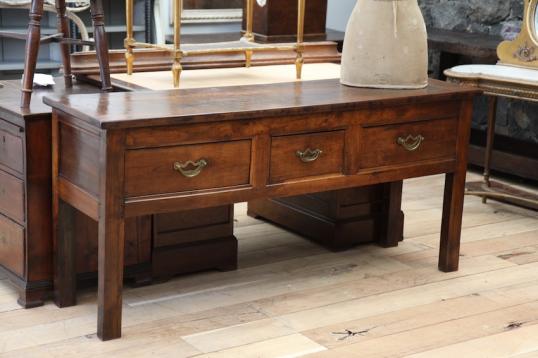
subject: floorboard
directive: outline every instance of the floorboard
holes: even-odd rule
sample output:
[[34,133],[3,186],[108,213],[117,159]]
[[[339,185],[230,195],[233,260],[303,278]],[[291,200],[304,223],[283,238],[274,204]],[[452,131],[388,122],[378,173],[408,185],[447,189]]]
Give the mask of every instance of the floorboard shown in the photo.
[[[480,198],[466,196],[462,236],[461,264],[458,273],[441,273],[437,269],[442,196],[444,181],[443,175],[405,181],[404,185],[405,239],[398,247],[386,249],[373,245],[360,246],[342,253],[332,253],[298,235],[246,216],[246,204],[237,204],[235,210],[235,234],[239,241],[239,270],[232,272],[207,272],[179,277],[157,285],[138,288],[125,287],[124,320],[124,338],[102,344],[96,337],[96,289],[85,289],[78,294],[79,305],[59,310],[49,301],[45,306],[25,311],[16,304],[16,292],[4,277],[0,275],[0,357],[145,357],[150,355],[165,357],[413,357],[538,357],[538,213],[494,202],[483,205]],[[468,180],[477,180],[479,176],[471,173]]]

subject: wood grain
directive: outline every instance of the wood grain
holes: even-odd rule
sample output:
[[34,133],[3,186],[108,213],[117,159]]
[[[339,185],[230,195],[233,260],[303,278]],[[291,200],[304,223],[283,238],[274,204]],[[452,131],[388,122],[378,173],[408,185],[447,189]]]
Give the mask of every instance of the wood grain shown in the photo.
[[[261,86],[246,86],[154,92],[118,93],[109,93],[100,95],[68,96],[57,97],[52,95],[44,98],[45,103],[97,128],[121,128],[154,127],[177,124],[222,122],[226,120],[257,119],[261,117],[304,115],[304,111],[307,107],[309,114],[352,111],[363,109],[376,109],[392,106],[401,110],[412,105],[420,108],[422,103],[438,104],[442,101],[454,101],[479,94],[476,89],[458,86],[435,80],[430,80],[429,86],[424,89],[407,91],[354,88],[341,85],[337,79],[277,84]],[[207,98],[218,98],[218,101],[208,101]],[[77,102],[76,107],[71,104]],[[175,103],[171,108],[170,103]]]
[[24,170],[24,163],[22,154],[23,150],[23,140],[20,135],[16,135],[15,133],[20,133],[20,128],[0,120],[0,164],[16,171],[22,174]]
[[8,269],[12,270],[16,274],[20,276],[24,275],[25,268],[24,267],[24,227],[17,224],[1,215],[0,216],[0,259]]
[[[127,151],[125,159],[126,180],[125,191],[128,196],[139,196],[152,194],[169,193],[220,187],[230,187],[249,183],[251,159],[250,154],[252,141],[244,140],[224,143],[201,144],[168,148],[148,149],[132,151]],[[207,164],[198,176],[192,178],[184,176],[173,168],[176,162],[183,164],[190,162],[196,163],[201,160],[205,160]],[[196,167],[192,164],[185,169],[192,170]]]
[[25,218],[25,206],[24,208],[25,196],[24,183],[23,181],[0,170],[0,212],[4,213],[12,219],[16,221],[20,224],[24,224]]
[[[177,277],[161,285],[125,290],[125,315],[124,338],[102,345],[95,339],[95,292],[88,289],[79,295],[81,305],[60,310],[51,305],[31,310],[10,307],[4,302],[15,299],[17,292],[4,280],[0,281],[0,339],[2,355],[6,357],[75,355],[80,357],[143,356],[154,352],[177,356],[188,357],[203,354],[181,338],[198,333],[210,335],[215,329],[230,328],[229,332],[236,331],[246,323],[290,313],[318,307],[320,313],[329,303],[342,319],[319,327],[276,338],[269,338],[271,331],[257,330],[259,337],[228,344],[229,348],[208,354],[217,357],[260,355],[273,356],[312,354],[323,348],[329,352],[318,356],[341,357],[359,352],[367,356],[417,354],[421,352],[453,354],[455,343],[459,353],[495,346],[504,356],[520,353],[511,343],[517,342],[531,353],[536,342],[533,331],[526,330],[533,325],[538,291],[536,280],[537,245],[533,246],[538,228],[538,214],[498,203],[483,205],[479,198],[466,198],[462,240],[462,264],[459,272],[444,274],[434,269],[440,224],[439,205],[443,191],[444,175],[405,181],[403,189],[403,208],[407,216],[406,240],[396,248],[382,249],[373,245],[363,246],[345,254],[335,254],[322,251],[316,245],[278,228],[247,217],[245,204],[236,204],[236,232],[241,250],[240,263],[244,266],[237,272],[213,272]],[[430,250],[428,263],[413,265],[407,255]],[[369,332],[342,340],[335,333],[345,329]],[[354,311],[369,301],[376,312],[357,317]],[[506,330],[509,323],[528,322],[518,329]],[[199,339],[198,347],[208,351],[210,346]],[[360,297],[355,306],[345,306],[347,301]],[[480,179],[480,174],[470,173],[470,180]],[[32,335],[32,340],[19,338]]]
[[[333,131],[335,132],[320,133],[286,136],[272,137],[271,146],[270,183],[277,183],[299,178],[311,177],[325,175],[338,175],[343,173],[344,165],[344,131]],[[302,152],[308,155],[307,150],[314,151],[320,149],[321,153],[315,161],[311,162],[304,162],[297,156],[297,152]]]

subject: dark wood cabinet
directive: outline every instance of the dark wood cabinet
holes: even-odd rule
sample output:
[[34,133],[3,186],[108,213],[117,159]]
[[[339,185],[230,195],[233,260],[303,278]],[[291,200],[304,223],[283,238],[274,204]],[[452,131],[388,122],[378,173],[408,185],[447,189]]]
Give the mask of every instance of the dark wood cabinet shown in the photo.
[[333,251],[340,251],[348,249],[359,244],[375,242],[384,247],[396,246],[403,238],[404,214],[401,209],[402,182],[391,183],[290,197],[251,201],[248,205],[248,214],[254,217],[267,220],[295,232],[320,244]]
[[[16,81],[4,81],[0,93],[0,266],[19,291],[19,303],[26,308],[40,306],[49,297],[52,287],[51,164],[51,109],[42,103],[42,96],[52,91],[46,90],[37,90],[29,109],[19,109],[20,82]],[[126,277],[138,284],[148,283],[153,278],[167,278],[176,274],[214,268],[225,270],[234,269],[237,263],[237,242],[233,234],[233,205],[195,211],[131,218],[126,221],[125,259]],[[76,211],[72,220],[76,231],[76,269],[80,279],[95,277],[97,269],[97,222]],[[99,91],[97,87],[77,84],[69,93],[90,93]],[[55,86],[55,92],[67,92],[60,83]],[[84,178],[91,187],[92,176]]]
[[[257,41],[268,42],[276,42],[295,41],[297,32],[298,5],[297,1],[283,0],[268,0],[264,6],[260,6],[257,1],[254,1],[254,12],[253,31]],[[314,40],[326,40],[327,0],[307,0],[305,12],[305,39],[310,41]],[[243,19],[243,29],[245,29],[245,22]]]

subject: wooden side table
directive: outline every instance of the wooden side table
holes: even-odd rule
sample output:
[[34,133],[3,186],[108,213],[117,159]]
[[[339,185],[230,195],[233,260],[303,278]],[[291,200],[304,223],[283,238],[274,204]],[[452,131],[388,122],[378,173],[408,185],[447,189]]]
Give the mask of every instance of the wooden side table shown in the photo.
[[488,98],[488,117],[487,138],[484,163],[484,179],[480,182],[467,183],[467,194],[480,196],[485,204],[488,198],[530,209],[538,210],[538,195],[528,191],[523,191],[491,179],[491,164],[496,124],[497,102],[499,97],[518,99],[534,102],[538,102],[538,70],[534,70],[501,65],[463,65],[445,71],[448,81],[470,85],[481,89]]
[[524,0],[524,19],[521,31],[513,41],[502,41],[497,48],[499,63],[495,65],[471,65],[457,66],[444,72],[449,81],[471,85],[482,90],[485,95],[489,96],[489,108],[486,153],[484,167],[484,182],[468,184],[468,194],[482,196],[484,204],[488,198],[494,199],[538,211],[538,195],[531,192],[517,189],[507,185],[490,180],[490,171],[496,120],[497,97],[503,97],[534,102],[538,102],[538,29],[535,22],[538,18],[538,0]]
[[40,44],[43,40],[50,39],[54,39],[61,43],[61,49],[63,66],[64,78],[66,88],[72,87],[72,80],[69,45],[71,44],[96,46],[96,48],[100,71],[103,92],[113,90],[110,81],[110,77],[108,53],[108,43],[106,37],[104,22],[104,13],[102,4],[102,0],[90,0],[90,8],[94,30],[94,41],[90,42],[68,38],[69,32],[68,19],[66,15],[66,0],[56,0],[56,8],[58,16],[58,21],[57,25],[59,33],[45,38],[41,38],[41,21],[44,9],[44,0],[32,0],[26,45],[26,51],[24,69],[24,75],[21,99],[21,108],[28,108],[30,104],[34,77]]

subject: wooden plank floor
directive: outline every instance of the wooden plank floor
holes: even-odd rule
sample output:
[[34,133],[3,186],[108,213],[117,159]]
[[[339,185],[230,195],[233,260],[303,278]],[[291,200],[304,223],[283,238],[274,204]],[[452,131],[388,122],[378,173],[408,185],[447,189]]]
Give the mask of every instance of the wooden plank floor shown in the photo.
[[[538,357],[538,213],[492,202],[484,206],[479,198],[466,197],[460,272],[445,274],[437,270],[443,176],[407,180],[404,186],[405,240],[398,248],[383,249],[373,245],[362,246],[343,253],[331,253],[293,234],[246,216],[246,204],[237,205],[236,235],[240,241],[240,269],[235,272],[209,272],[185,276],[155,286],[125,289],[124,339],[103,343],[96,339],[96,293],[91,289],[79,293],[79,306],[59,310],[51,303],[33,310],[22,310],[17,305],[15,292],[4,277],[0,277],[0,356],[5,357],[143,357],[153,355],[163,357],[472,357]],[[477,174],[470,174],[470,179],[478,179]]]

